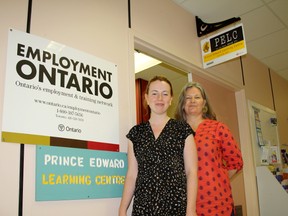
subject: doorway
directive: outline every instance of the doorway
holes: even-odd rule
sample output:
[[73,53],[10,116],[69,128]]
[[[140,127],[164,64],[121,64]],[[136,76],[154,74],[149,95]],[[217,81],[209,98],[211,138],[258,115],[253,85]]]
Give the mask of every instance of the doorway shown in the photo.
[[[158,64],[143,70],[136,73],[135,72],[136,88],[136,97],[138,97],[137,101],[140,103],[137,106],[138,113],[137,114],[137,119],[138,123],[147,120],[147,110],[141,105],[143,105],[144,94],[148,81],[155,76],[164,76],[171,82],[173,90],[173,98],[172,103],[168,110],[168,116],[172,118],[174,117],[174,114],[177,104],[178,97],[180,93],[183,86],[187,83],[188,79],[187,73],[171,66],[168,64],[159,60],[160,63]],[[140,106],[142,106],[143,107],[141,109]],[[141,120],[138,119],[140,118]]]
[[[215,112],[217,115],[217,120],[224,122],[229,127],[233,134],[235,139],[240,143],[240,137],[238,121],[237,105],[236,96],[237,92],[229,87],[214,80],[207,76],[203,75],[203,72],[199,73],[200,69],[187,63],[176,57],[168,54],[160,50],[147,46],[147,44],[143,45],[142,42],[140,44],[136,43],[135,45],[138,50],[161,61],[161,63],[152,67],[135,74],[135,79],[143,79],[148,81],[156,75],[163,75],[171,81],[173,88],[174,96],[172,105],[168,112],[169,117],[174,117],[174,113],[180,91],[188,81],[188,74],[192,73],[192,80],[200,83],[204,87]],[[238,207],[241,207],[244,216],[246,215],[246,200],[243,173],[233,182],[231,183],[233,191],[233,195],[235,203]]]

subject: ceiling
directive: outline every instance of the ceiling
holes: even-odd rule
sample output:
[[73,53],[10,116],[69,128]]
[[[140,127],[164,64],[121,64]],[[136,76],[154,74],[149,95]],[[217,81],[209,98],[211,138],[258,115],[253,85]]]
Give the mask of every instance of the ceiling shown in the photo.
[[266,65],[272,70],[287,80],[288,80],[288,0],[171,0],[173,1],[194,15],[199,17],[203,22],[212,24],[213,23],[220,22],[235,17],[240,17],[243,24],[247,49],[247,52]]

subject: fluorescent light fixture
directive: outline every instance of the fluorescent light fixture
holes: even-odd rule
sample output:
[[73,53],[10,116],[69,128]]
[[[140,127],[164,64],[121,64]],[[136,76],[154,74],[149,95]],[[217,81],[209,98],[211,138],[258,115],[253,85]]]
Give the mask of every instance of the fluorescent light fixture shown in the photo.
[[142,53],[135,51],[134,53],[135,69],[135,73],[137,73],[144,70],[154,66],[161,63],[161,61],[155,59]]

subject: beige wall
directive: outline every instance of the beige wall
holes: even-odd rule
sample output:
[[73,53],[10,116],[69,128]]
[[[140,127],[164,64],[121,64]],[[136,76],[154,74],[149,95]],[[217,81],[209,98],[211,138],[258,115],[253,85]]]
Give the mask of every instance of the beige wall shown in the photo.
[[[127,145],[126,134],[128,130],[136,121],[135,112],[135,105],[133,59],[133,51],[135,47],[146,49],[157,57],[167,61],[180,69],[194,74],[228,90],[228,93],[219,89],[219,95],[213,96],[215,106],[221,117],[232,129],[239,140],[247,161],[251,158],[251,154],[246,154],[247,143],[242,143],[242,136],[249,140],[249,133],[242,133],[249,126],[245,124],[237,129],[236,107],[233,92],[245,89],[247,98],[273,109],[273,101],[269,76],[266,67],[248,55],[243,58],[243,63],[245,87],[243,81],[240,60],[236,59],[220,65],[205,71],[201,69],[201,63],[199,39],[196,35],[195,17],[182,9],[171,1],[163,0],[131,0],[131,29],[128,28],[128,0],[86,0],[82,1],[70,0],[33,1],[33,7],[31,21],[31,33],[63,44],[117,64],[119,82],[120,150],[126,152]],[[116,215],[120,199],[107,199],[46,202],[35,202],[35,145],[25,145],[24,198],[23,215],[35,216],[62,215]],[[0,171],[1,175],[0,186],[0,215],[15,216],[18,211],[19,145],[0,142]],[[2,125],[2,111],[8,28],[14,28],[25,32],[28,1],[0,0],[0,48],[0,92],[1,107],[0,121]],[[284,130],[287,126],[287,102],[286,98],[288,82],[271,72],[272,76],[274,99],[279,120],[280,136],[280,141],[287,144],[287,135]],[[236,182],[237,187],[233,184],[233,191],[236,202],[244,205],[245,199],[243,191],[243,177],[239,176]],[[247,215],[257,216],[258,201],[254,199],[247,206]],[[255,188],[254,182],[244,177],[245,184]],[[249,162],[246,169],[251,171],[252,179],[255,173]],[[230,98],[229,105],[225,106],[226,97]],[[226,94],[225,99],[221,98],[220,94]],[[214,91],[213,85],[206,87]],[[239,187],[242,193],[238,193]],[[250,193],[245,193],[250,197]],[[249,215],[249,211],[254,213]]]
[[234,90],[243,88],[243,79],[241,67],[241,63],[240,58],[236,58],[229,61],[215,66],[207,69],[207,72],[214,77],[223,82],[227,85],[231,86]]
[[[6,216],[18,215],[18,206],[19,164],[19,145],[13,145],[0,142],[0,171],[1,175],[0,182],[0,189],[1,193],[0,198],[0,215],[8,215]],[[27,7],[28,1],[6,0],[1,0],[0,5],[0,72],[0,122],[2,126],[2,118],[4,90],[4,83],[5,73],[6,57],[8,34],[8,28],[13,27],[23,31],[25,31],[26,25],[26,17],[27,11],[22,9]]]
[[271,72],[272,84],[271,84],[273,88],[273,92],[275,104],[275,110],[277,114],[280,144],[286,144],[286,149],[288,150],[287,146],[288,144],[288,135],[287,131],[288,127],[288,86],[287,81],[272,71]]
[[201,66],[200,49],[200,45],[196,36],[195,18],[189,13],[173,3],[172,1],[162,0],[152,1],[154,0],[132,0],[131,5],[132,12],[131,15],[132,21],[131,25],[135,35],[148,43],[152,44],[160,49],[179,57],[183,60],[187,61],[197,66]]
[[253,57],[248,55],[247,55],[242,58],[245,84],[246,97],[251,100],[256,102],[273,110],[273,100],[270,82],[269,71],[269,70],[266,66],[262,64]]

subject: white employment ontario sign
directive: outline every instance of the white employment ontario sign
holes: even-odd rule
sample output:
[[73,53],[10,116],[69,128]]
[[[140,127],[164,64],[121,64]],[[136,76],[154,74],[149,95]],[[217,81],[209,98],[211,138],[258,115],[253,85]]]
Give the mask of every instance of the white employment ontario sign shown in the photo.
[[119,144],[118,89],[117,65],[88,54],[66,46],[62,44],[16,30],[10,28],[9,35],[5,87],[5,96],[4,100],[2,133],[6,132],[58,137]]

